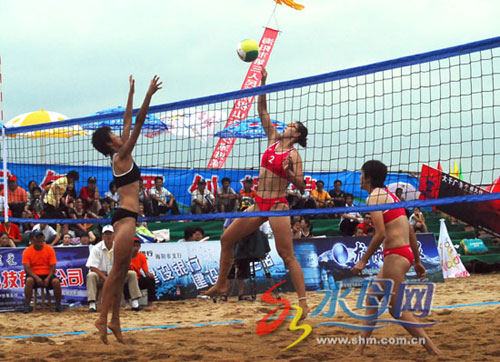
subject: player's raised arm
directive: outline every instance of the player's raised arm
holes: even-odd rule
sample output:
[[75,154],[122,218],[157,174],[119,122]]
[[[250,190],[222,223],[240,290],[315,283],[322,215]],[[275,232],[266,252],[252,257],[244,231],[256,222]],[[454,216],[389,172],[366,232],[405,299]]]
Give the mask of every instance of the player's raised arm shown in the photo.
[[142,105],[136,116],[136,121],[130,137],[126,142],[120,151],[121,151],[121,157],[123,157],[127,154],[131,154],[134,147],[140,134],[141,130],[146,118],[149,108],[150,102],[152,97],[161,87],[162,83],[159,78],[156,74],[152,80],[151,79],[150,85],[145,97]]
[[123,143],[127,142],[129,138],[132,123],[133,113],[133,99],[135,88],[135,81],[131,74],[129,77],[129,84],[130,84],[128,97],[126,109],[124,116],[123,132],[121,137]]
[[[275,142],[279,135],[272,123],[267,109],[267,101],[266,94],[262,94],[258,96],[258,113],[264,130],[269,140],[268,144],[271,144]],[[267,78],[267,73],[266,69],[262,66],[261,75],[262,73],[261,85],[265,85]]]

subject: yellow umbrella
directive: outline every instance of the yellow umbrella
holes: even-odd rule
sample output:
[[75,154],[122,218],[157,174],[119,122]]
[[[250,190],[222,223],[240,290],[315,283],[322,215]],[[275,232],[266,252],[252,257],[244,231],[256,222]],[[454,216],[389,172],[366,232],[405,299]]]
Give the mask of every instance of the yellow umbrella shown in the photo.
[[[35,125],[41,125],[50,123],[56,126],[56,123],[68,119],[68,117],[60,113],[49,111],[42,110],[23,114],[22,114],[11,119],[5,125],[6,128],[10,128]],[[16,134],[8,135],[14,137],[18,135],[31,138],[40,138],[44,137],[59,138],[69,138],[78,135],[85,135],[85,132],[81,126],[75,125],[76,126],[63,127],[46,129]]]

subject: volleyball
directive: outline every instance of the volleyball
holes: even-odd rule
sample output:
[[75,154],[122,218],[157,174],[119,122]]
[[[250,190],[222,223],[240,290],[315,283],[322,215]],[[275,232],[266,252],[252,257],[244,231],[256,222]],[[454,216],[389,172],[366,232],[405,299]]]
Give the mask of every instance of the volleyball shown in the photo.
[[245,39],[240,42],[237,47],[237,53],[241,60],[245,61],[246,62],[252,62],[256,59],[257,59],[259,52],[259,47],[256,41],[249,39]]

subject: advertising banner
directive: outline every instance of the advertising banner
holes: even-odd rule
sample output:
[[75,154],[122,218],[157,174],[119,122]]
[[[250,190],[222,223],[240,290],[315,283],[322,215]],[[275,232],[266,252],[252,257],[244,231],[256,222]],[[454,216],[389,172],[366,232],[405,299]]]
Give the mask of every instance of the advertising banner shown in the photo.
[[[62,304],[68,305],[74,303],[86,303],[87,295],[85,280],[88,270],[85,265],[89,255],[89,248],[85,246],[80,247],[55,247],[57,261],[56,276],[60,279],[62,290]],[[0,248],[0,312],[9,311],[21,310],[24,302],[24,287],[26,275],[22,262],[22,254],[25,249],[19,248]]]
[[[489,193],[482,188],[459,179],[441,171],[423,164],[420,180],[419,190],[421,191],[421,198],[428,199]],[[500,209],[498,201],[485,201],[483,202],[473,202],[443,205],[438,205],[437,208],[445,213],[471,225],[482,229],[500,238]]]

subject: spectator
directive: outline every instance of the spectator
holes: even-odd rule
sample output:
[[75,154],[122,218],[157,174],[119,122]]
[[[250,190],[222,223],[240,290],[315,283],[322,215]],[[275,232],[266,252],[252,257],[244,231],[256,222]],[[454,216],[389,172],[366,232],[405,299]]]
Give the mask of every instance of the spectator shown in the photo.
[[28,188],[27,192],[28,200],[33,194],[33,190],[35,187],[39,187],[36,181],[34,180],[30,180],[28,184]]
[[367,230],[367,231],[366,235],[369,236],[374,236],[375,232],[375,228],[373,227],[369,227]]
[[79,238],[80,244],[76,244],[79,246],[89,246],[90,244],[90,238],[88,233],[83,233]]
[[[70,224],[69,228],[74,232],[76,237],[81,237],[86,234],[90,239],[91,243],[95,241],[97,236],[98,236],[97,227],[92,224],[88,223],[78,223],[76,224]],[[87,209],[86,211],[83,206],[83,200],[79,198],[75,201],[75,208],[70,210],[70,218],[75,219],[95,219],[99,217]]]
[[43,231],[37,230],[31,234],[32,245],[25,249],[22,255],[22,261],[26,275],[25,286],[24,290],[25,294],[24,313],[31,312],[30,304],[33,288],[42,288],[53,289],[56,302],[55,312],[62,312],[61,299],[61,288],[59,279],[55,275],[57,261],[54,249],[50,246],[45,244]]
[[36,224],[33,228],[33,232],[39,230],[43,231],[45,242],[50,244],[48,245],[54,246],[58,244],[61,238],[61,235],[54,230],[50,225],[43,223],[39,223],[41,224]]
[[409,219],[410,225],[415,228],[415,224],[419,222],[421,225],[418,226],[422,228],[423,232],[427,233],[428,232],[425,220],[425,218],[421,211],[419,207],[415,207],[413,208],[413,212],[411,215]]
[[[55,181],[51,183],[46,192],[44,189],[44,194],[42,198],[44,205],[45,214],[48,219],[61,219],[67,217],[67,215],[64,215],[61,210],[60,205],[61,198],[66,191],[69,184],[79,180],[79,175],[77,171],[70,171],[67,175],[59,178]],[[66,233],[68,229],[68,224],[62,224],[62,232]],[[56,226],[52,225],[53,229]]]
[[308,238],[313,237],[312,228],[313,228],[311,223],[309,219],[307,218],[302,218],[300,222],[301,234],[301,238]]
[[[26,204],[28,200],[28,195],[26,191],[18,185],[17,177],[14,175],[10,175],[8,178],[8,185],[7,200],[9,208],[12,212],[13,217],[22,217],[23,212]],[[0,195],[4,196],[4,190],[2,190]]]
[[1,232],[0,235],[0,247],[16,247],[15,243],[10,239],[8,234],[5,232]]
[[192,192],[191,197],[191,212],[194,214],[211,213],[214,207],[214,203],[215,199],[212,193],[206,189],[206,182],[203,178],[198,181],[198,185],[197,189]]
[[101,208],[98,213],[98,217],[106,219],[108,219],[112,218],[113,215],[115,210],[114,211],[111,207],[111,202],[108,198],[104,199],[103,198]]
[[144,212],[145,216],[151,216],[153,215],[153,211],[152,202],[146,187],[144,187],[144,181],[143,179],[140,183],[139,198],[139,202],[142,202],[144,206]]
[[[329,194],[333,202],[333,206],[336,207],[343,207],[346,203],[345,199],[345,195],[344,191],[341,190],[342,182],[339,180],[335,180],[334,183],[334,189],[330,190]],[[334,214],[334,218],[338,218],[341,216],[338,214]]]
[[364,215],[363,222],[359,223],[356,227],[356,229],[358,228],[362,228],[363,232],[363,234],[367,235],[368,228],[373,228],[373,224],[372,219],[370,213],[368,213]]
[[180,214],[178,206],[174,195],[169,191],[163,187],[164,182],[162,176],[157,176],[155,179],[155,186],[149,190],[149,196],[150,194],[153,210],[153,215],[158,216],[163,213],[166,214],[170,210],[172,215],[178,215]]
[[353,236],[356,237],[366,236],[366,234],[363,228],[359,226],[360,225],[362,224],[359,224],[356,228],[354,233]]
[[417,221],[416,221],[413,226],[412,226],[415,233],[422,233],[426,232],[422,223],[423,222]]
[[222,178],[222,188],[218,188],[217,191],[216,204],[218,212],[229,212],[236,211],[238,207],[238,203],[237,200],[238,196],[234,190],[230,185],[231,180],[227,177]]
[[194,227],[189,226],[184,229],[184,239],[178,240],[181,242],[187,242],[194,241],[194,237],[195,229]]
[[[253,182],[251,178],[246,178],[243,183],[243,189],[240,190],[239,194],[240,204],[245,203],[247,209],[248,206],[255,204],[255,198],[257,194],[252,188]],[[244,206],[240,206],[240,211],[242,207]]]
[[395,189],[395,195],[397,196],[400,201],[405,201],[405,198],[401,195],[403,195],[403,189],[399,187]]
[[147,257],[139,251],[141,247],[141,243],[139,239],[135,237],[134,242],[134,246],[132,250],[132,256],[131,263],[129,269],[135,271],[137,275],[139,288],[142,289],[147,289],[148,293],[148,303],[149,305],[156,300],[155,285],[155,278],[153,274],[149,272],[147,261]]
[[[141,240],[139,241],[144,242],[158,242],[155,235],[149,230],[148,225],[146,221],[137,221],[136,226],[136,234]],[[144,209],[144,205],[140,202],[139,203],[139,208],[138,217],[141,218],[145,217]]]
[[[362,220],[362,216],[357,212],[351,212],[347,213],[342,213],[339,227],[341,232],[346,236],[353,236],[356,227]],[[354,198],[352,194],[345,194],[346,202],[345,207],[354,207],[353,202]]]
[[114,181],[111,181],[109,185],[109,191],[105,191],[105,200],[108,200],[112,209],[115,209],[119,204],[120,199],[119,195],[117,191],[117,187]]
[[302,237],[301,230],[301,222],[298,220],[292,220],[292,237],[293,239],[297,239]]
[[83,200],[83,205],[84,209],[92,212],[95,214],[97,214],[101,207],[100,201],[99,190],[96,184],[96,179],[93,175],[87,179],[87,186],[82,187],[80,191],[79,198]]
[[[22,239],[22,237],[19,226],[9,221],[5,222],[0,225],[0,233],[5,232],[7,233],[10,239],[13,243],[17,244],[21,243]],[[11,210],[9,210],[8,213],[9,216],[12,216]]]
[[203,228],[199,227],[197,227],[194,229],[193,238],[192,236],[193,240],[191,241],[202,241],[202,240],[205,236],[205,232]]
[[67,246],[72,246],[72,238],[70,234],[68,233],[67,233],[63,235],[62,244],[60,246],[66,247]]
[[[286,193],[288,193],[286,197],[291,209],[295,209],[316,208],[316,203],[311,197],[310,192],[305,189],[303,193],[298,189],[294,187],[292,183],[290,183]],[[304,179],[304,185],[306,182]]]
[[[32,189],[30,196],[25,206],[22,216],[24,218],[32,218],[38,219],[42,215],[44,207],[43,206],[43,202],[41,198],[41,189],[37,186]],[[24,231],[31,230],[35,224],[30,223],[28,224],[23,224]]]
[[327,191],[323,189],[324,187],[324,183],[321,179],[316,182],[316,189],[311,191],[311,197],[315,202],[317,208],[325,208],[330,206],[330,200],[331,198]]

